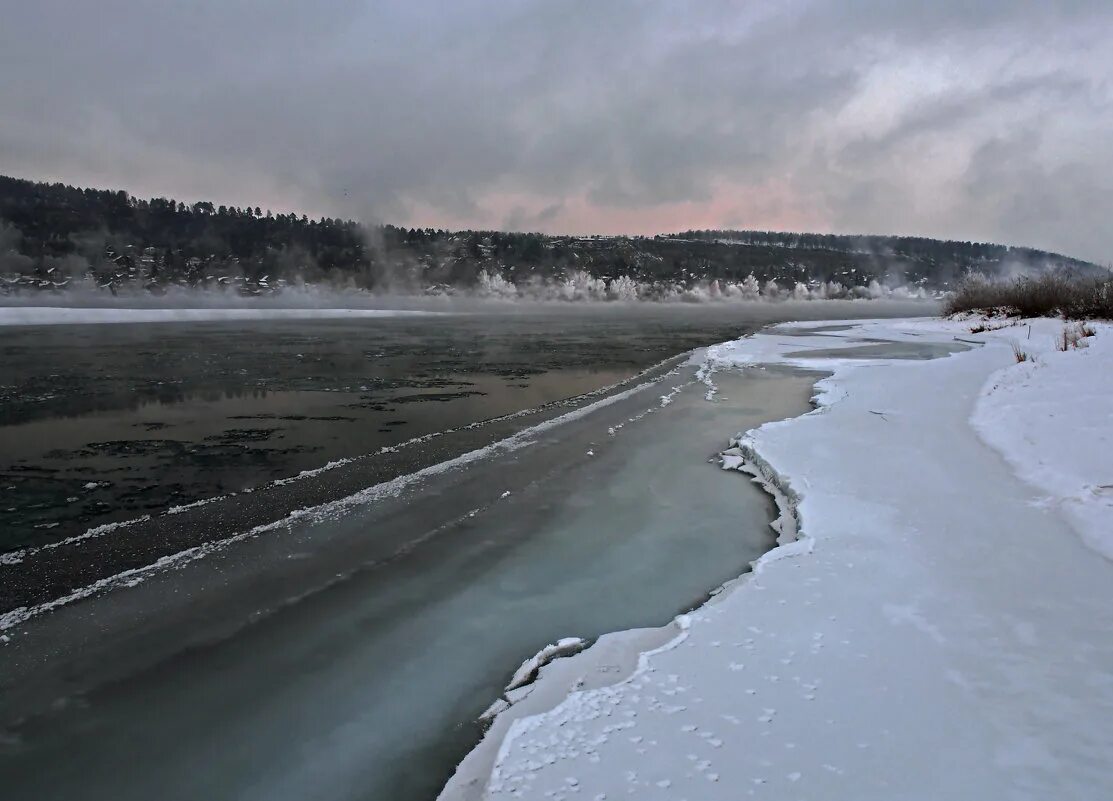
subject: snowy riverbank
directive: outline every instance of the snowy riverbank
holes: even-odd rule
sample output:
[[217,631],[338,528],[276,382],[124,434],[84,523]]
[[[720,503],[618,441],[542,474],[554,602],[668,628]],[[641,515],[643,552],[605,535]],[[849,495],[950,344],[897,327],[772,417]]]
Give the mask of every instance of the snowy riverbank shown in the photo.
[[[905,320],[826,326],[794,323],[711,349],[710,364],[719,368],[790,364],[832,372],[819,386],[817,412],[750,432],[724,458],[724,466],[757,470],[779,497],[787,542],[757,561],[754,572],[672,627],[665,645],[643,633],[627,638],[645,653],[606,653],[622,635],[542,669],[531,693],[497,717],[483,745],[467,759],[442,798],[738,799],[1023,798],[1090,799],[1113,796],[1113,640],[1113,570],[1106,533],[1113,529],[1113,385],[1113,326],[1099,325],[1085,348],[1064,353],[1054,348],[1063,323],[1045,319],[974,334],[972,321]],[[955,346],[955,338],[984,344],[948,357],[924,361],[897,360],[881,354],[923,355]],[[1017,364],[1014,344],[1036,359]]]

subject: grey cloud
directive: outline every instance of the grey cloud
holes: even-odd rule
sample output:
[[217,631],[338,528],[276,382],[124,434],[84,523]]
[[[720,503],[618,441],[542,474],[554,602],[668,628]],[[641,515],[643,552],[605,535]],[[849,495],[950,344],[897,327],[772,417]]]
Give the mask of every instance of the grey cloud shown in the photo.
[[[1113,11],[1107,2],[909,2],[802,0],[778,4],[473,0],[452,3],[239,1],[79,3],[44,0],[9,8],[0,35],[0,110],[0,172],[121,186],[137,191],[422,224],[417,209],[469,222],[545,228],[558,223],[579,198],[626,213],[673,203],[705,203],[721,188],[782,183],[817,228],[985,238],[1056,248],[1084,257],[1108,259],[1113,237],[1094,225],[1112,210],[1099,189],[1113,162],[1097,132],[1113,120],[1110,103],[1113,68],[1102,44],[1113,32]],[[969,80],[903,111],[884,128],[847,133],[831,122],[869,93],[872,79],[893,75],[917,92],[917,76],[902,73],[911,57],[969,72]],[[921,153],[948,147],[971,155],[935,202],[918,191],[933,169]],[[977,67],[984,52],[1003,53],[997,73]],[[541,213],[497,198],[533,196]],[[1037,156],[1017,162],[1026,142],[1035,144]],[[1023,198],[1034,184],[1042,187],[1037,198]]]
[[535,213],[531,213],[520,205],[513,207],[502,222],[501,228],[510,231],[535,231],[543,229],[563,211],[563,203],[555,203],[541,209]]

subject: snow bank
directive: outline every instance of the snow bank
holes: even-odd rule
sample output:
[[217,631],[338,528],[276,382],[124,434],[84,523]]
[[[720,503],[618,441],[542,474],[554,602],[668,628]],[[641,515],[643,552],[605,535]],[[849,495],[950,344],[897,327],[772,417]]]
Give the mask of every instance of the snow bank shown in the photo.
[[1002,453],[1017,474],[1042,492],[1042,503],[1060,509],[1089,546],[1113,560],[1113,325],[1090,325],[1096,336],[1083,338],[1078,347],[1059,353],[1063,325],[1056,321],[1037,321],[1031,335],[1017,336],[1017,344],[1033,358],[994,373],[971,419],[982,439]]
[[16,326],[78,324],[192,322],[301,319],[349,319],[378,318],[435,314],[436,312],[406,310],[328,308],[95,308],[20,306],[0,306],[0,326]]
[[[476,780],[474,760],[445,791],[444,798],[741,799],[1113,798],[1113,637],[1113,565],[1083,545],[1073,529],[1078,508],[1113,531],[1109,507],[1091,499],[1110,482],[1103,456],[1109,425],[1107,381],[1113,369],[1113,327],[1102,327],[1086,352],[1057,353],[1050,344],[1059,322],[1043,321],[1021,326],[973,335],[969,323],[913,320],[782,327],[713,349],[716,367],[793,363],[829,370],[812,413],[739,436],[724,465],[748,469],[776,491],[801,530],[759,561],[756,570],[680,621],[684,632],[664,646],[640,654],[637,668],[620,681],[601,684],[591,664],[593,648],[558,662],[567,695],[526,715],[517,705],[499,713],[487,738],[497,737],[497,755],[485,779]],[[922,361],[808,355],[840,346],[954,342],[955,337],[985,344],[949,357]],[[1016,364],[1011,347],[1019,339],[1036,354],[1036,365]],[[972,415],[980,433],[1006,456],[1007,462],[971,430]]]

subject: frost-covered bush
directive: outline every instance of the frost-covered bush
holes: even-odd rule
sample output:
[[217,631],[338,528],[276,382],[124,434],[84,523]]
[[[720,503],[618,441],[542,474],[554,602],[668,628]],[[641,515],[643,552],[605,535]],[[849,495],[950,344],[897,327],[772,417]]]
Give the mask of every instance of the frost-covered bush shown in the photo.
[[619,301],[634,301],[638,300],[639,294],[639,282],[627,276],[622,276],[613,279],[607,284],[606,295],[608,299]]
[[1072,319],[1091,318],[1113,319],[1113,278],[1098,279],[1078,278],[1059,272],[1051,272],[1035,277],[1023,277],[1010,281],[988,279],[980,276],[968,276],[949,297],[944,310],[947,314],[970,311],[997,310],[1026,317],[1059,316]]
[[478,278],[477,295],[486,298],[513,299],[518,297],[518,288],[513,283],[500,274],[491,274],[483,269],[479,274]]
[[629,276],[621,276],[606,280],[595,277],[583,270],[576,270],[556,279],[534,275],[515,283],[498,270],[481,270],[471,291],[477,297],[489,299],[578,302],[646,302],[718,303],[792,300],[799,301],[831,299],[914,298],[925,296],[921,289],[904,287],[888,288],[875,281],[868,286],[846,287],[837,282],[808,284],[798,281],[784,287],[772,278],[763,284],[752,274],[737,283],[720,279],[685,284],[668,281],[643,282]]

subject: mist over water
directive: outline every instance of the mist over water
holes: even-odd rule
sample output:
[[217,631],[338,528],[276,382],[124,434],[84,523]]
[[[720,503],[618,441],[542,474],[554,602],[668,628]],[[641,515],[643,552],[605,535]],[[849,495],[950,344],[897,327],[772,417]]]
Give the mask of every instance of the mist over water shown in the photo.
[[[374,292],[360,289],[306,284],[288,286],[268,295],[245,296],[235,292],[171,286],[160,296],[137,289],[110,294],[85,283],[64,291],[0,296],[0,325],[4,322],[3,309],[99,308],[104,309],[163,309],[171,321],[175,309],[390,309],[490,313],[543,311],[591,304],[615,308],[634,305],[714,304],[735,306],[743,313],[763,314],[761,307],[777,304],[776,317],[830,315],[834,307],[808,312],[794,304],[822,301],[938,301],[940,297],[919,287],[881,285],[878,281],[852,290],[835,283],[813,286],[775,282],[702,282],[687,287],[640,283],[626,278],[605,281],[582,274],[560,282],[533,282],[522,286],[483,272],[479,285],[422,292]],[[41,312],[42,323],[51,323],[49,311]],[[34,324],[34,317],[20,317],[22,324]],[[878,307],[877,314],[888,314]]]
[[[455,298],[392,298],[391,307],[438,314],[395,317],[335,315],[336,303],[352,297],[301,296],[324,303],[323,307],[264,305],[166,308],[0,309],[24,315],[0,328],[0,352],[7,374],[0,391],[0,474],[7,477],[6,503],[0,505],[1,549],[78,535],[84,529],[288,477],[338,459],[356,457],[421,436],[597,390],[686,350],[730,339],[775,320],[932,313],[934,304],[922,302],[856,301],[758,303],[546,303]],[[71,321],[71,312],[118,325],[34,325],[52,314]],[[213,317],[199,323],[199,310]],[[269,310],[282,319],[264,319]],[[287,319],[295,311],[307,319]]]

